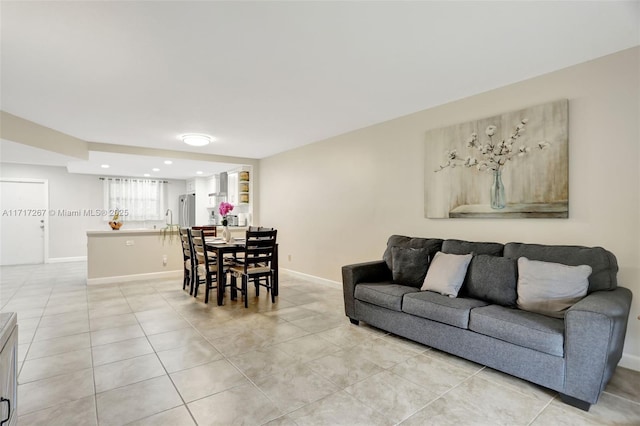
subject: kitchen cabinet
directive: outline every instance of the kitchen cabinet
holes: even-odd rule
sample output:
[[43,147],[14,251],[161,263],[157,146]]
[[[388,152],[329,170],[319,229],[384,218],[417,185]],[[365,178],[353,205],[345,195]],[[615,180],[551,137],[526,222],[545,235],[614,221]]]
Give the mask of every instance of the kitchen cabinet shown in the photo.
[[17,315],[13,312],[0,314],[0,424],[4,425],[13,426],[17,425],[17,346],[18,336]]
[[196,191],[196,178],[186,179],[186,193],[190,194],[191,193],[195,193]]
[[228,192],[229,202],[234,205],[250,204],[251,200],[251,189],[250,172],[242,170],[241,171],[233,172],[228,174]]

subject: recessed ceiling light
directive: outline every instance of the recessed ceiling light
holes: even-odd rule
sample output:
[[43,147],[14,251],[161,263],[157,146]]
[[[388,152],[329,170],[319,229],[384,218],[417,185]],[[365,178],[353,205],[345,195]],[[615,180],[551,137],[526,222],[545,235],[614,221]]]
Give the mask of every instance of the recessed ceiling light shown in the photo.
[[186,144],[193,146],[206,146],[212,141],[213,137],[203,134],[195,134],[185,134],[180,136],[180,139]]
[[172,161],[170,160],[166,160],[165,159],[164,164],[169,165],[173,164],[172,163]]
[[158,168],[153,168],[152,171],[157,172],[161,170]]
[[146,177],[150,177],[150,174],[148,173],[146,173],[142,176]]
[[108,164],[102,164],[101,167],[102,168],[106,169],[110,167]]
[[201,171],[196,171],[196,174],[200,175],[204,173]]

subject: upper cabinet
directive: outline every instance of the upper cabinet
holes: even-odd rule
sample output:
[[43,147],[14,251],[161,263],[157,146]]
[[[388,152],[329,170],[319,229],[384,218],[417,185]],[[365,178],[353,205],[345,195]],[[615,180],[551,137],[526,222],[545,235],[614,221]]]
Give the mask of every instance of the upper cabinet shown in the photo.
[[186,193],[196,193],[196,178],[186,179]]
[[245,170],[238,170],[240,171],[228,172],[228,200],[231,204],[236,205],[251,204],[251,187],[250,172]]
[[238,174],[238,194],[239,200],[238,200],[240,204],[246,204],[250,203],[250,172],[248,171],[240,171]]

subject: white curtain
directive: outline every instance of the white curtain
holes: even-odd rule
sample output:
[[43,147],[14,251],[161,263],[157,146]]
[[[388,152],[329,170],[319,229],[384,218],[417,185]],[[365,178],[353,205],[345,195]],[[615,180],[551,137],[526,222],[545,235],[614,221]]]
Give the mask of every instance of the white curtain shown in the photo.
[[105,209],[109,211],[108,215],[104,218],[111,220],[111,215],[113,211],[117,210],[121,211],[121,219],[125,221],[164,220],[165,212],[167,208],[167,183],[163,181],[143,179],[123,178],[104,178],[103,183],[105,202]]

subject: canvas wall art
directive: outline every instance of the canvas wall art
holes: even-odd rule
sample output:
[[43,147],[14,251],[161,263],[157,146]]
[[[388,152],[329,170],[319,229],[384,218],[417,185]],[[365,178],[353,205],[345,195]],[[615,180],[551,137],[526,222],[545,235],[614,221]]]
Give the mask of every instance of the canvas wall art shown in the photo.
[[568,101],[564,99],[498,115],[428,131],[425,144],[425,218],[568,218]]

